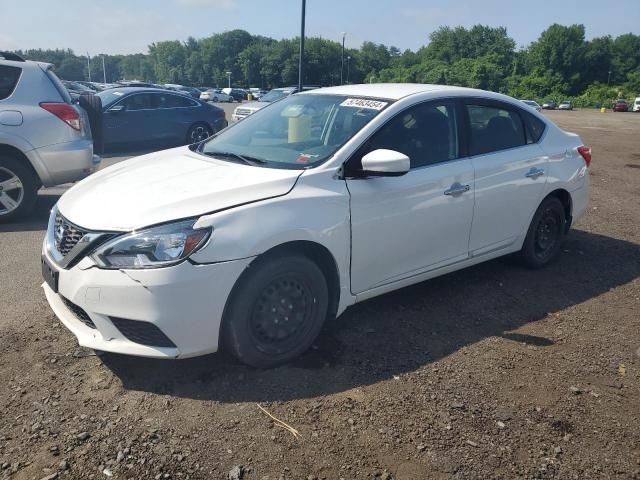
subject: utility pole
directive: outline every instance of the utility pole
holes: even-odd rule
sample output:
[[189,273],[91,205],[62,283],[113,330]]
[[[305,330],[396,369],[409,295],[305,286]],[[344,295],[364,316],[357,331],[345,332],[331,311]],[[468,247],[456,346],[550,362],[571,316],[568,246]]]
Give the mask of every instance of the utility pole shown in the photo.
[[231,71],[227,71],[225,72],[228,78],[228,87],[231,88],[231,76],[232,72]]
[[105,56],[103,53],[102,57],[103,75],[103,80],[105,84],[107,83],[106,76],[105,60]]
[[91,82],[91,73],[90,56],[88,52],[87,53],[87,57],[88,75],[88,81]]
[[611,67],[608,72],[607,88],[609,86],[611,75],[612,72]]
[[301,29],[300,40],[299,63],[299,68],[298,89],[300,92],[303,91],[303,74],[304,52],[305,28],[306,2],[306,0],[302,0],[301,11]]
[[347,57],[347,70],[346,81],[347,85],[349,83],[350,71],[350,63],[351,57],[349,54]]
[[341,61],[341,65],[340,82],[341,86],[343,83],[343,78],[344,62],[344,58],[345,40],[346,32],[343,32],[342,37],[342,42]]

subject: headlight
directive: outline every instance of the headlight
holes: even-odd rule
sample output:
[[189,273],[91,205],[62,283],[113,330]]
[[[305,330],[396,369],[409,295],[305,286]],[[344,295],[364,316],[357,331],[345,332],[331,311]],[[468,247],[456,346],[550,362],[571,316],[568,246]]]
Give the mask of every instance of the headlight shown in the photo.
[[117,269],[121,268],[132,269],[156,268],[173,265],[183,260],[203,246],[211,234],[211,228],[197,229],[192,229],[195,222],[193,219],[133,232],[113,239],[98,248],[91,256],[100,268]]

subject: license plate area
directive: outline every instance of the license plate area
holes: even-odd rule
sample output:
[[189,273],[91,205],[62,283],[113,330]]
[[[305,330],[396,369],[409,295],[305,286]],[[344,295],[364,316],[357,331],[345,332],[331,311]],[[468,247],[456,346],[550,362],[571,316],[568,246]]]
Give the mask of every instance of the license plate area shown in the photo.
[[59,275],[57,271],[51,266],[47,259],[43,256],[41,259],[42,274],[43,278],[49,287],[56,293],[58,292],[58,281]]

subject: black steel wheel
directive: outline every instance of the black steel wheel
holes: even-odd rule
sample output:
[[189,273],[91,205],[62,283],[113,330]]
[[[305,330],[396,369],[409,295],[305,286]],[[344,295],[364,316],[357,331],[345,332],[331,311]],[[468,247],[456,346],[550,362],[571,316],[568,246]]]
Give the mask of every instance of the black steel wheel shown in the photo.
[[546,265],[555,259],[559,252],[566,233],[566,227],[567,221],[564,207],[558,198],[554,197],[548,197],[541,203],[536,212],[529,227],[521,252],[521,256],[527,266],[534,268],[539,268]]
[[228,350],[242,362],[257,368],[269,368],[287,362],[307,350],[320,332],[327,314],[328,302],[328,289],[325,277],[319,267],[311,260],[301,255],[271,257],[255,261],[239,281],[231,296],[226,308],[222,331],[224,349]]

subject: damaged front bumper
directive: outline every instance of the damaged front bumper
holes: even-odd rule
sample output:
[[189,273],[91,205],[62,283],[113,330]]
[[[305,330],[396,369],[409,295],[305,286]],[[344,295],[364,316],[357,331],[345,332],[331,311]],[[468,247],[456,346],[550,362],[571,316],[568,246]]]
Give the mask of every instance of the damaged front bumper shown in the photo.
[[193,264],[187,261],[171,267],[140,270],[105,270],[83,262],[69,269],[60,269],[43,248],[43,254],[57,272],[57,292],[46,281],[43,286],[48,302],[59,319],[77,338],[80,345],[102,351],[157,358],[184,358],[218,351],[219,331],[225,304],[234,284],[252,259],[246,259],[205,265]]

